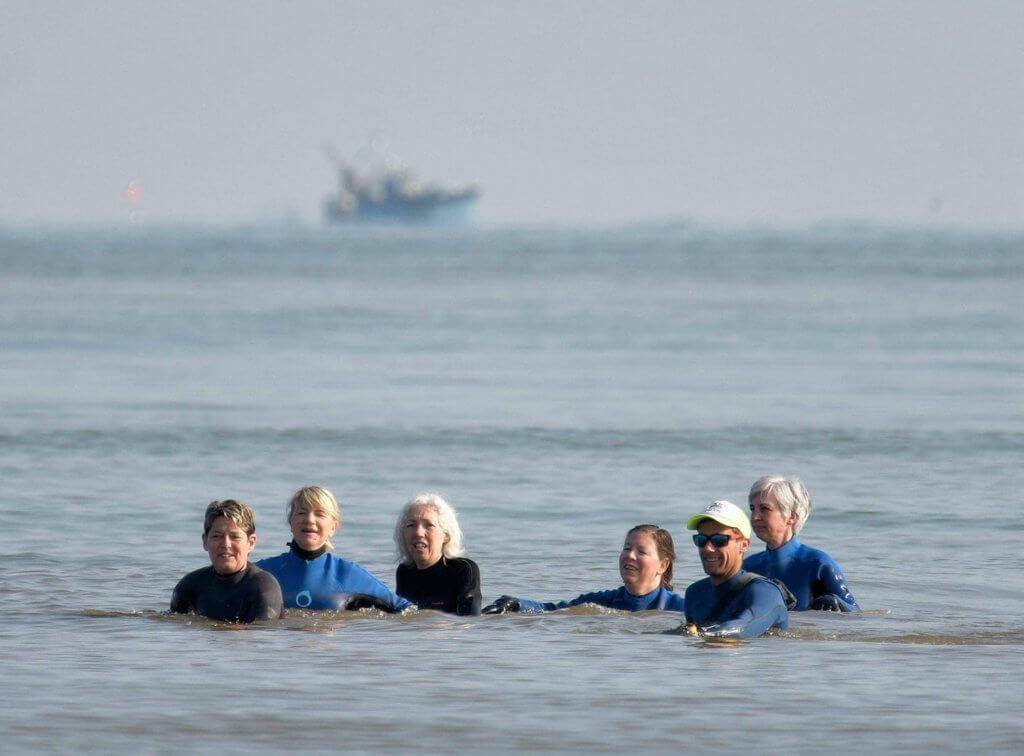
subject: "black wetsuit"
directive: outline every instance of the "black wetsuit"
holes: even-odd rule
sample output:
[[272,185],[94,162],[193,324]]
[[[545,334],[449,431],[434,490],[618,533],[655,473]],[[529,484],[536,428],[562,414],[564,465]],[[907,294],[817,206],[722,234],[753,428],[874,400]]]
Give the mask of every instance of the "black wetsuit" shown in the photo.
[[449,559],[443,557],[439,562],[425,569],[419,569],[414,565],[401,563],[396,570],[396,592],[422,609],[432,609],[459,615],[479,615],[481,611],[480,573],[477,564],[470,559],[461,557]]
[[215,620],[248,623],[262,619],[272,619],[281,617],[283,604],[280,586],[273,575],[250,563],[244,569],[231,575],[221,576],[210,566],[193,571],[182,578],[173,591],[170,608],[174,613],[194,613]]

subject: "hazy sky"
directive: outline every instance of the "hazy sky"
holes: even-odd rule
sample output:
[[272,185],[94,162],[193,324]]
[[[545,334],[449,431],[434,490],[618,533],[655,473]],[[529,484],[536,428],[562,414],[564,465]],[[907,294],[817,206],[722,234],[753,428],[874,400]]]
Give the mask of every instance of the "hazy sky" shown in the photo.
[[[320,203],[336,182],[322,144],[353,156],[376,131],[386,149],[425,179],[477,183],[485,191],[477,216],[484,221],[586,222],[673,218],[736,222],[794,222],[856,218],[914,222],[1024,226],[1024,3],[933,0],[917,2],[433,2],[149,2],[6,0],[0,6],[0,223],[174,221],[237,222],[319,217]],[[133,203],[125,195],[131,181],[140,191]]]

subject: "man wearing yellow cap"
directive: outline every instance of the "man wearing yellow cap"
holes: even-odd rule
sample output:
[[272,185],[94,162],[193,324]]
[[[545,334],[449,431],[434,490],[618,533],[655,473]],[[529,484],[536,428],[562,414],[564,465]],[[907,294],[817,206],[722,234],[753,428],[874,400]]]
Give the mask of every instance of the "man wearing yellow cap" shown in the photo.
[[690,584],[685,593],[686,632],[708,637],[755,638],[772,628],[785,629],[788,625],[787,603],[780,588],[772,580],[742,570],[743,556],[750,545],[751,525],[744,511],[730,502],[719,499],[687,521],[687,528],[697,531],[693,537],[704,570],[709,577]]

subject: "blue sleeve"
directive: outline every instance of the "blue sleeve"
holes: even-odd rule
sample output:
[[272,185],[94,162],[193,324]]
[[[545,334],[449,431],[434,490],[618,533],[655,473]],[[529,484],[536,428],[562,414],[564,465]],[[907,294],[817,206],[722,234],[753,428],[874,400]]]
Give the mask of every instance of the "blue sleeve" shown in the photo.
[[582,594],[571,600],[558,602],[539,602],[527,599],[519,599],[520,605],[520,613],[538,613],[557,610],[588,603],[615,608],[611,600],[618,591],[608,590]]
[[664,605],[658,608],[668,611],[683,612],[685,611],[685,604],[684,597],[676,593],[665,590],[665,596]]
[[834,598],[844,612],[859,612],[861,609],[850,592],[843,574],[838,565],[828,556],[820,563],[813,593],[813,598],[826,597]]
[[389,612],[399,612],[414,606],[411,602],[397,595],[362,566],[349,562],[350,570],[346,580],[347,586],[353,593],[363,593],[382,600],[390,607]]
[[701,634],[706,637],[757,638],[773,627],[788,628],[788,613],[781,593],[777,587],[769,581],[758,579],[753,581],[740,592],[738,596],[725,607],[721,614],[724,619],[716,623],[701,626]]

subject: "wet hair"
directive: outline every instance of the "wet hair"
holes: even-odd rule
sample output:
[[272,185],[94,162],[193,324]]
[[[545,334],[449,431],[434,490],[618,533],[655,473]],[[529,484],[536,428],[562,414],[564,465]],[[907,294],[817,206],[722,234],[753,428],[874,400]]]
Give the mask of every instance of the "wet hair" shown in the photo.
[[[341,521],[341,514],[339,505],[335,497],[330,490],[319,486],[308,486],[300,489],[291,497],[286,510],[286,521],[290,526],[290,520],[298,508],[303,507],[313,511],[324,511],[335,519],[340,527]],[[325,542],[327,549],[333,549],[333,545],[328,538]]]
[[655,543],[659,559],[668,558],[668,565],[666,570],[661,577],[661,586],[668,590],[673,590],[673,566],[676,555],[671,534],[665,529],[653,524],[639,524],[630,529],[625,536],[626,541],[633,534],[639,532],[649,534]]
[[404,540],[404,525],[413,509],[419,507],[428,507],[435,512],[439,526],[448,537],[446,542],[442,547],[442,557],[447,558],[459,557],[464,553],[462,532],[457,519],[457,514],[453,507],[438,493],[420,493],[404,505],[396,522],[394,533],[397,561],[412,565],[414,562]]
[[751,487],[748,497],[748,504],[752,505],[763,496],[768,496],[776,502],[783,517],[787,519],[795,513],[797,518],[793,526],[793,536],[799,532],[810,515],[811,507],[811,498],[802,481],[796,477],[789,477],[778,475],[761,476]]
[[216,519],[220,517],[225,517],[251,536],[255,533],[255,518],[252,510],[242,502],[232,499],[218,501],[213,501],[208,505],[205,514],[203,535],[207,535]]

